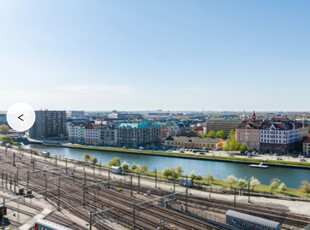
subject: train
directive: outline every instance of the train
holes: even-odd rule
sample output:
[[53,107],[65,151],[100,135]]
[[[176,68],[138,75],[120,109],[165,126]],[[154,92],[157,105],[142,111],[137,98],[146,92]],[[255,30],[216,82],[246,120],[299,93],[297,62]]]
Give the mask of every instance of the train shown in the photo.
[[46,220],[42,219],[40,219],[35,222],[34,230],[74,230],[70,228],[68,228],[58,224],[51,221]]
[[42,156],[46,158],[50,158],[50,153],[46,151],[44,151],[43,153],[42,151]]
[[281,223],[262,218],[246,214],[232,210],[228,210],[225,215],[226,215],[226,224],[230,225],[236,228],[236,229],[251,230],[281,230]]
[[122,174],[122,168],[118,166],[112,166],[111,168],[111,172],[115,174]]
[[7,215],[7,207],[3,205],[0,205],[0,219],[6,215]]
[[193,187],[193,179],[191,178],[180,178],[179,183],[181,185],[187,187]]

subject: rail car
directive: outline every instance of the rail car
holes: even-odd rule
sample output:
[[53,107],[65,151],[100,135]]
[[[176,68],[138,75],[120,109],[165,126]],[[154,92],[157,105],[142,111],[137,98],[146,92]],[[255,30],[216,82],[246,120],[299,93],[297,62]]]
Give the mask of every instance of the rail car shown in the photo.
[[193,187],[193,179],[189,178],[180,178],[179,183],[181,185],[187,187]]
[[50,153],[46,151],[44,151],[43,153],[42,151],[42,156],[46,158],[50,158]]
[[7,207],[3,205],[0,205],[0,218],[5,217],[3,216],[7,215]]
[[40,219],[35,222],[35,225],[34,230],[74,230],[70,228],[68,228],[58,224],[51,221]]
[[122,168],[117,166],[112,166],[111,168],[111,172],[115,174],[122,174]]
[[232,210],[228,210],[226,213],[226,223],[238,229],[249,230],[280,230],[281,228],[281,223],[262,218],[246,214]]

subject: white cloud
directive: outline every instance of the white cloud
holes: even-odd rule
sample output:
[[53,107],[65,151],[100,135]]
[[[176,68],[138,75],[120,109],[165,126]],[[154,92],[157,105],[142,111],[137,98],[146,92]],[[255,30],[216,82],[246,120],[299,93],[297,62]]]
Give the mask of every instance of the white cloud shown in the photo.
[[101,93],[106,92],[122,94],[126,94],[131,93],[134,91],[133,87],[126,85],[115,85],[95,84],[75,84],[73,85],[66,85],[58,87],[57,86],[57,90],[59,90],[72,93],[96,93],[100,92]]

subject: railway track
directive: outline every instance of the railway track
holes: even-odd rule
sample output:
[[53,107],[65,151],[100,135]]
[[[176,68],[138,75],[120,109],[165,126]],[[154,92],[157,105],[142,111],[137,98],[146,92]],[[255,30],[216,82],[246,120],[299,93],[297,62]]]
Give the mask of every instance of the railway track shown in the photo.
[[[112,220],[124,225],[128,227],[132,226],[133,218],[133,205],[142,202],[143,200],[131,197],[120,192],[113,190],[113,187],[122,187],[126,192],[130,192],[130,187],[129,183],[119,181],[110,183],[111,188],[107,188],[100,184],[101,191],[96,191],[96,189],[91,187],[87,189],[85,207],[82,206],[84,175],[82,171],[76,170],[74,174],[74,180],[71,174],[73,167],[67,169],[63,166],[57,166],[52,161],[36,159],[35,167],[30,163],[30,159],[26,157],[22,159],[16,158],[16,164],[19,169],[19,180],[16,182],[23,187],[27,187],[27,171],[43,169],[47,172],[39,172],[36,174],[31,174],[28,187],[38,193],[44,191],[45,187],[43,174],[47,174],[48,180],[47,187],[48,191],[47,195],[55,204],[58,200],[57,193],[57,186],[58,182],[57,177],[61,176],[60,195],[60,203],[61,208],[68,210],[85,221],[89,220],[89,213],[94,212],[102,208],[102,204],[106,208],[112,208],[116,211],[111,212]],[[152,205],[145,209],[139,209],[139,213],[136,216],[136,229],[154,229],[162,225],[162,220],[165,219],[167,225],[165,229],[221,229],[220,227],[172,210],[164,208],[158,205]],[[275,220],[287,224],[296,225],[304,227],[305,220],[300,217],[277,209],[271,210],[264,207],[247,206],[238,203],[237,210],[243,212]],[[228,201],[208,199],[193,196],[189,196],[188,203],[190,207],[196,208],[194,204],[198,204],[205,209],[212,207],[224,211],[233,208],[233,203]],[[96,174],[86,172],[87,185],[108,179],[106,177],[98,175],[98,169]],[[2,164],[4,170],[12,174],[16,174],[16,167],[12,167],[12,155],[8,154],[6,164]],[[95,225],[102,229],[110,229],[107,223],[110,218],[96,217]],[[158,196],[163,196],[163,190],[156,189],[152,189],[152,194]],[[140,185],[140,191],[146,193],[150,188]],[[61,224],[61,219],[54,215],[50,217]],[[5,154],[0,151],[1,160]],[[137,190],[136,184],[133,189]],[[185,198],[181,196],[180,201]],[[70,223],[64,221],[65,225]],[[55,166],[59,169],[55,171]]]

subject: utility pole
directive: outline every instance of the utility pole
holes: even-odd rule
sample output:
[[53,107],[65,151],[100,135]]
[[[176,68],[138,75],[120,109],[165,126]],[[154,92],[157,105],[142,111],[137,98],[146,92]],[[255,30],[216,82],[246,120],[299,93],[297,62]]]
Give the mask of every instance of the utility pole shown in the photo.
[[13,162],[13,167],[17,166],[16,165],[15,160],[15,152],[13,152],[13,160],[12,164]]
[[131,191],[131,198],[133,195],[133,190],[132,185],[133,187],[132,180],[132,175],[130,175],[130,179]]
[[188,188],[186,188],[186,204],[185,202],[186,209],[185,209],[187,213],[188,211]]
[[249,179],[248,182],[248,203],[251,203],[250,198],[250,180],[252,179]]
[[83,208],[85,208],[85,193],[86,187],[84,183],[83,186],[83,199],[82,204],[83,202]]
[[44,173],[45,187],[45,199],[47,199],[47,180],[46,173]]
[[58,211],[60,211],[60,189],[61,183],[61,179],[59,176],[58,181]]
[[140,192],[140,174],[138,174],[138,195]]
[[234,210],[236,210],[236,188],[234,188]]
[[2,189],[4,185],[3,181],[4,179],[4,170],[1,171],[1,175],[2,181],[1,179]]
[[28,169],[27,171],[27,189],[28,191],[29,185],[30,173]]
[[133,230],[135,230],[135,218],[136,206],[137,205],[133,204]]
[[155,169],[155,188],[157,188],[157,169]]
[[7,185],[8,181],[8,174],[7,171],[5,176],[6,180],[6,189],[8,189],[8,183]]
[[175,193],[175,172],[173,172],[173,193]]
[[92,212],[90,212],[89,226],[89,230],[92,230]]

